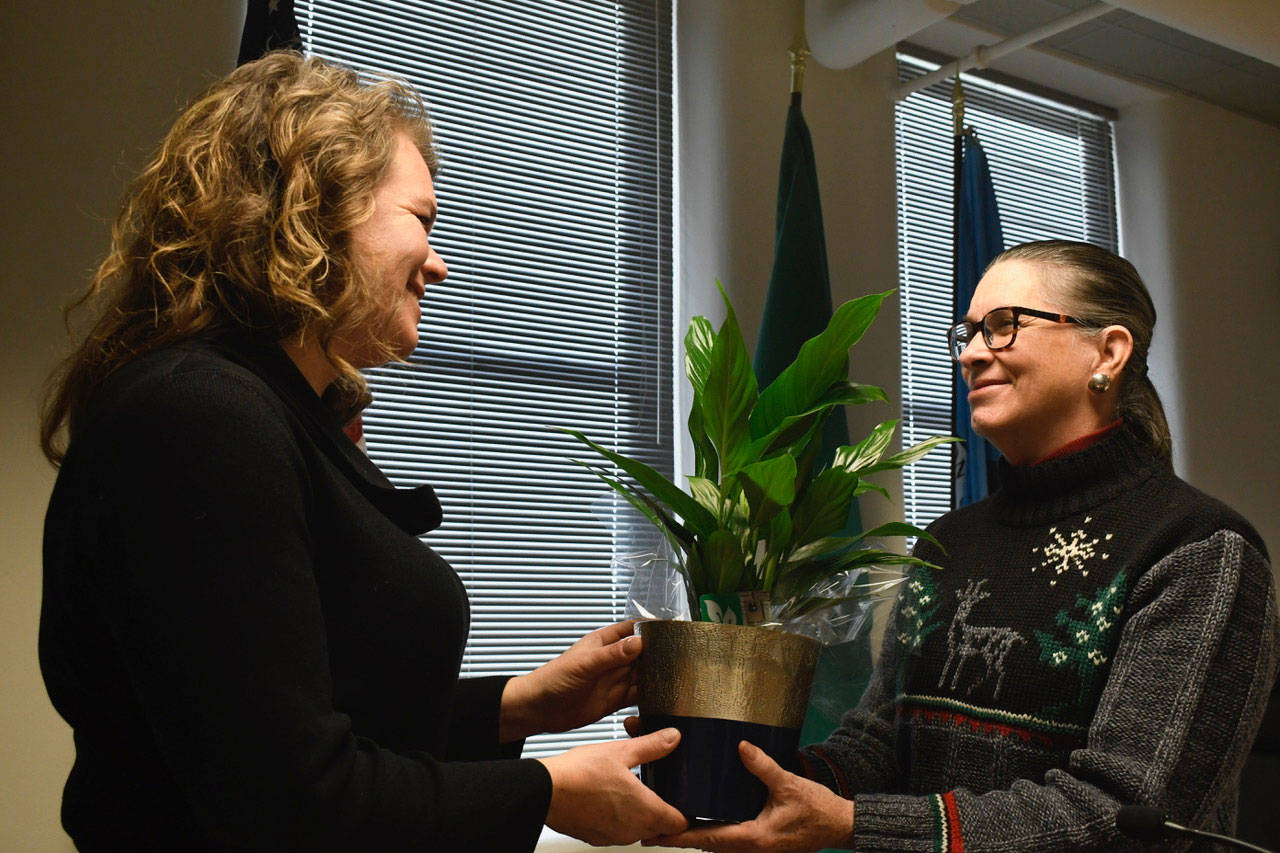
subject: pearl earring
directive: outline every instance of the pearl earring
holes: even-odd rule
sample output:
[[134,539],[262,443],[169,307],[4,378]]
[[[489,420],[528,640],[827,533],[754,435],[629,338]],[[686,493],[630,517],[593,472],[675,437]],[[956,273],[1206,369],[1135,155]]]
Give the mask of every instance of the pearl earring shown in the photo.
[[1096,373],[1088,380],[1088,387],[1093,391],[1100,394],[1106,392],[1110,387],[1112,383],[1111,377],[1103,373]]

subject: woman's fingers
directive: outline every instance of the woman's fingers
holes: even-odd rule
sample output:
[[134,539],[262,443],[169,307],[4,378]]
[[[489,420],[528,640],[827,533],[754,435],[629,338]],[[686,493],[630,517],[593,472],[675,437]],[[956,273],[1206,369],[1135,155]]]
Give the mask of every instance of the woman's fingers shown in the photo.
[[764,751],[747,741],[743,740],[739,744],[739,751],[740,757],[745,767],[771,790],[786,780],[789,774]]
[[649,814],[649,818],[644,828],[638,833],[635,840],[674,835],[687,829],[688,824],[684,816],[675,808],[663,800],[655,793],[636,780],[636,785],[640,786],[635,800],[644,805]]
[[622,753],[624,761],[629,768],[654,761],[671,753],[680,742],[680,731],[674,728],[667,728],[650,734],[632,738],[626,741],[615,741]]
[[643,785],[627,768],[667,755],[679,743],[679,731],[666,729],[636,739],[583,746],[550,758],[538,759],[547,767],[552,779],[552,798],[546,821],[552,828],[595,844],[624,844],[647,838],[680,833],[687,825],[682,814]]
[[589,633],[576,642],[575,646],[582,644],[591,644],[607,646],[634,635],[636,620],[625,620],[596,629]]
[[[641,638],[624,634],[616,639],[600,645],[590,644],[581,641],[565,653],[564,659],[567,664],[571,662],[579,677],[595,678],[630,665],[638,658],[642,647]],[[600,631],[609,631],[608,627]]]

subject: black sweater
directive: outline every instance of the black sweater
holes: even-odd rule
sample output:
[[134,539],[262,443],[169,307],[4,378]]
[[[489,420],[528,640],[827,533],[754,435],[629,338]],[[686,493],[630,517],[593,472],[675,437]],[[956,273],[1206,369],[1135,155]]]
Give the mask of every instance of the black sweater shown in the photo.
[[46,518],[40,660],[52,703],[73,728],[77,756],[64,793],[63,824],[81,849],[232,849],[531,850],[546,814],[552,786],[541,763],[517,759],[521,745],[496,742],[502,679],[458,679],[470,617],[465,592],[454,570],[416,537],[440,522],[440,507],[429,487],[398,491],[342,433],[339,425],[278,346],[228,339],[217,343],[193,342],[152,353],[116,372],[96,394],[60,471]]
[[1274,588],[1263,542],[1241,516],[1177,478],[1123,428],[1082,452],[1026,468],[1004,468],[1000,493],[945,516],[929,527],[946,552],[922,539],[916,553],[943,568],[917,570],[903,587],[875,674],[862,701],[827,742],[804,752],[808,774],[854,800],[857,850],[1013,851],[1114,850],[1128,847],[1115,831],[1115,810],[1126,802],[1156,806],[1184,825],[1229,832],[1234,825],[1239,771],[1251,745],[1276,671],[1278,644]]

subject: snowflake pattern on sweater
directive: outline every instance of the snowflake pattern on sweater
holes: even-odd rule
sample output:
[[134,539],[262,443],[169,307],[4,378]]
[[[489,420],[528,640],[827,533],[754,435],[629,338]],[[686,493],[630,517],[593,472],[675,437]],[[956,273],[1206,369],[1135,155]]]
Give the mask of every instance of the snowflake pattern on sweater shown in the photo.
[[1065,538],[1056,526],[1050,527],[1049,534],[1052,540],[1049,544],[1033,548],[1031,552],[1043,554],[1045,559],[1038,565],[1031,568],[1032,572],[1045,568],[1053,568],[1056,575],[1049,580],[1050,586],[1056,586],[1058,582],[1057,576],[1069,571],[1079,571],[1082,577],[1088,577],[1094,558],[1106,561],[1110,555],[1097,548],[1100,543],[1108,542],[1113,538],[1113,533],[1107,533],[1100,537],[1089,538],[1090,534],[1084,529],[1094,520],[1087,515],[1083,520],[1082,526]]

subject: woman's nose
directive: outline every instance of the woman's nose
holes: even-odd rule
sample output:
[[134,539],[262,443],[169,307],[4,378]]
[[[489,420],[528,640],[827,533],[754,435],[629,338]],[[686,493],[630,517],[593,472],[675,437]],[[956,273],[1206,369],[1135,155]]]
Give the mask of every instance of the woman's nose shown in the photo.
[[965,345],[961,351],[958,361],[962,368],[972,365],[976,361],[990,358],[991,353],[982,334],[975,334]]
[[437,283],[445,280],[448,273],[447,265],[441,256],[433,249],[429,249],[429,254],[422,268],[423,275],[427,283]]

